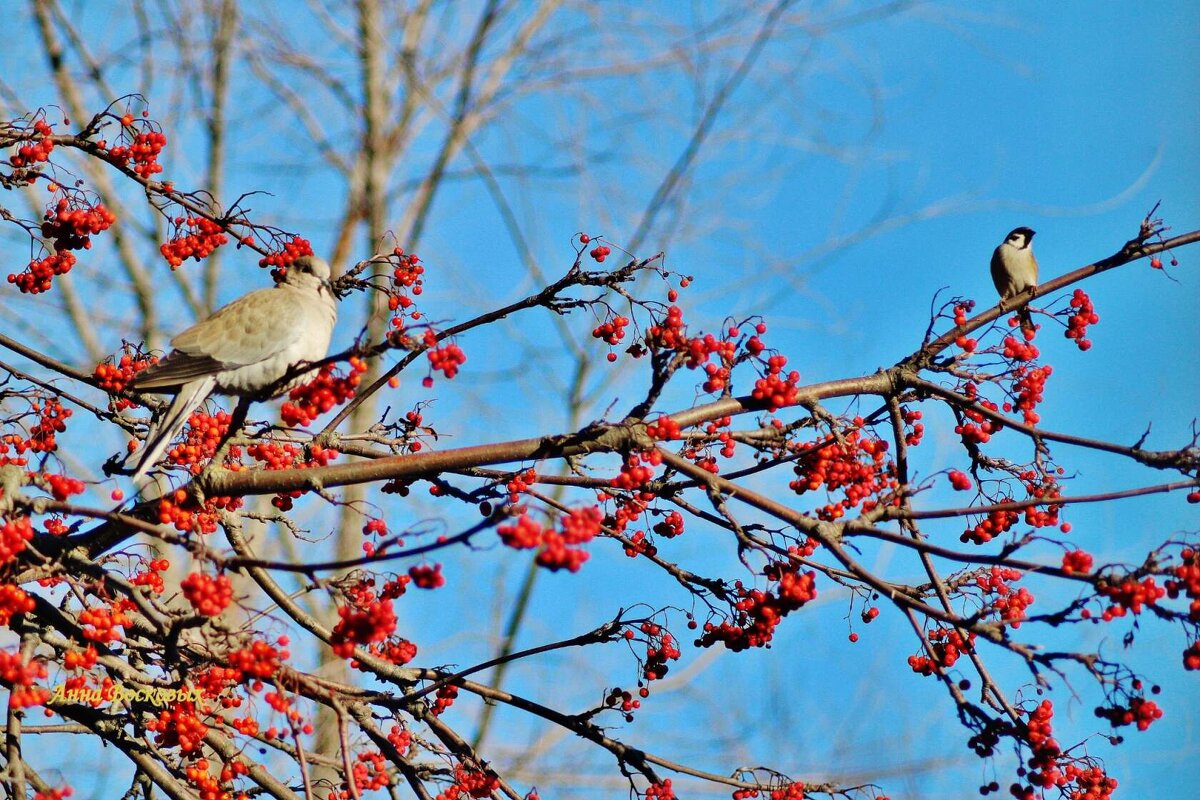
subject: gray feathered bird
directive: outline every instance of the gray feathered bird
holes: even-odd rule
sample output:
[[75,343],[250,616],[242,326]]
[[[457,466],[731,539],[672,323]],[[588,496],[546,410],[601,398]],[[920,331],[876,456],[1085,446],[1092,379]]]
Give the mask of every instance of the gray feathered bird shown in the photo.
[[[303,256],[292,262],[283,281],[274,287],[255,290],[225,306],[171,339],[172,351],[158,363],[137,374],[129,386],[137,391],[178,392],[166,413],[149,434],[144,447],[131,455],[128,462],[136,462],[134,481],[138,484],[165,452],[170,442],[182,429],[190,414],[212,393],[254,397],[270,388],[298,363],[318,361],[327,354],[336,318],[336,304],[331,285],[329,264],[314,256]],[[305,378],[301,377],[285,386],[275,388],[274,395],[287,391]]]
[[[1004,242],[995,249],[991,260],[990,269],[994,284],[1001,298],[1002,303],[1032,287],[1036,287],[1038,282],[1038,264],[1032,248],[1032,240],[1036,232],[1027,227],[1018,227],[1009,233]],[[1016,311],[1023,331],[1034,330],[1034,324],[1027,306]]]

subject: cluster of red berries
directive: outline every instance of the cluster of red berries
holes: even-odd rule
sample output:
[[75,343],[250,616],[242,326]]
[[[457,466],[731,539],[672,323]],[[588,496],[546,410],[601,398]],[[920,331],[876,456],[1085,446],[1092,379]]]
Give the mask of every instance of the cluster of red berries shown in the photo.
[[756,380],[751,395],[757,401],[767,406],[772,413],[783,407],[795,404],[799,391],[800,373],[793,370],[784,375],[783,370],[787,362],[787,357],[779,354],[768,357],[766,374]]
[[[176,235],[160,246],[160,252],[173,270],[179,266],[188,258],[200,261],[212,254],[217,248],[227,243],[228,238],[220,224],[204,217],[175,218]],[[186,234],[181,232],[185,226],[189,230]]]
[[[23,455],[30,449],[26,438],[17,434],[4,434],[0,439],[0,465],[28,466],[28,459]],[[9,455],[11,450],[16,455]]]
[[63,668],[69,671],[78,670],[90,670],[95,666],[98,660],[98,653],[94,646],[90,644],[83,650],[69,650],[64,655],[62,664]]
[[1190,645],[1188,649],[1183,652],[1183,660],[1184,668],[1189,671],[1193,671],[1200,670],[1200,639]]
[[970,490],[973,486],[971,479],[964,473],[958,470],[949,470],[948,477],[953,489],[957,491],[963,491]]
[[64,407],[59,399],[51,397],[39,404],[35,403],[31,406],[31,410],[38,415],[38,420],[30,429],[27,441],[30,451],[46,453],[52,452],[57,449],[56,434],[66,431],[66,420],[73,414],[72,410]]
[[[96,366],[93,373],[99,388],[113,395],[123,392],[137,373],[158,362],[158,357],[143,357],[125,353],[118,360],[110,357]],[[109,409],[118,412],[133,407],[134,403],[127,399],[110,397]]]
[[22,709],[44,704],[51,697],[48,689],[36,685],[37,680],[45,679],[49,674],[44,662],[40,660],[25,661],[20,653],[10,653],[0,650],[0,681],[9,688],[8,706],[13,709]]
[[204,696],[209,698],[226,697],[236,700],[236,704],[240,704],[240,698],[227,691],[244,679],[242,673],[234,668],[221,666],[214,663],[211,663],[191,673],[194,686],[202,692]]
[[670,779],[665,779],[660,783],[653,783],[648,786],[645,795],[645,800],[676,800],[676,796],[672,787],[672,783]]
[[644,531],[636,531],[630,538],[628,542],[624,547],[624,553],[628,558],[634,558],[640,555],[651,557],[657,556],[657,549],[652,539],[648,537]]
[[509,503],[515,505],[519,503],[520,499],[519,495],[525,492],[537,481],[538,477],[536,470],[531,467],[515,475],[507,482],[506,487],[509,494]]
[[[160,131],[148,130],[136,134],[129,145],[115,145],[107,150],[108,160],[121,167],[125,167],[132,161],[134,173],[145,179],[162,172],[163,168],[157,161],[167,142],[166,136]],[[107,142],[101,141],[98,146],[104,147]],[[125,116],[132,124],[132,116]]]
[[178,747],[182,753],[191,753],[199,749],[208,730],[208,726],[197,715],[194,702],[180,702],[161,711],[157,717],[146,721],[146,728],[155,734],[155,743],[161,747]]
[[1169,597],[1176,600],[1183,593],[1191,601],[1189,607],[1189,619],[1193,622],[1200,623],[1200,551],[1193,548],[1184,548],[1181,552],[1181,563],[1169,569],[1173,577],[1165,581],[1165,588]]
[[[1061,498],[1061,488],[1054,476],[1042,475],[1028,469],[1019,476],[1024,483],[1029,499],[1052,501]],[[1054,527],[1059,525],[1059,516],[1062,506],[1051,502],[1042,509],[1032,505],[1024,510],[1024,519],[1026,523],[1036,528]],[[1071,528],[1069,523],[1063,523],[1061,527],[1063,533],[1069,533]]]
[[86,608],[79,615],[78,622],[83,627],[82,636],[89,641],[106,645],[123,639],[123,632],[117,629],[131,626],[132,620],[125,612],[134,608],[134,602],[127,600],[115,600],[108,607],[102,606]]
[[35,604],[32,598],[18,586],[10,584],[0,584],[0,625],[7,626],[14,615],[24,614],[33,611]]
[[497,532],[501,540],[506,546],[516,549],[532,549],[537,547],[541,544],[544,531],[543,526],[527,515],[522,514],[514,524],[498,525]]
[[1102,613],[1102,619],[1107,622],[1115,618],[1124,617],[1128,611],[1132,611],[1135,615],[1140,613],[1145,605],[1153,605],[1166,594],[1166,590],[1158,586],[1154,578],[1149,575],[1139,582],[1132,576],[1128,576],[1118,582],[1101,581],[1097,586],[1098,594],[1113,601]]
[[[641,708],[641,703],[629,690],[624,690],[619,687],[615,687],[608,692],[603,702],[606,707],[620,710],[627,722],[632,722],[634,717],[633,712]],[[633,632],[626,631],[627,636]]]
[[1058,767],[1058,760],[1062,754],[1061,747],[1053,737],[1051,721],[1053,714],[1053,705],[1051,701],[1045,700],[1028,712],[1027,737],[1033,753],[1027,763],[1033,771],[1027,775],[1029,780],[1034,786],[1047,787],[1064,784],[1067,780]]
[[[704,364],[705,381],[701,386],[702,391],[715,394],[722,392],[731,384],[731,367],[737,344],[728,340],[719,340],[710,333],[689,340],[685,365]],[[720,363],[710,360],[714,354],[720,359]]]
[[677,511],[671,511],[666,514],[664,518],[655,524],[652,529],[655,535],[665,538],[673,538],[682,534],[685,526],[684,519],[681,513]]
[[[954,430],[966,444],[985,444],[990,441],[991,434],[999,432],[1002,428],[1002,424],[990,420],[979,410],[972,408],[963,408],[962,413],[966,420],[957,424]],[[967,382],[963,387],[963,392],[971,401],[988,410],[995,411],[999,408],[996,404],[988,400],[978,397],[978,385],[973,382]]]
[[1014,592],[1008,583],[1018,581],[1023,575],[1018,570],[993,566],[988,574],[976,577],[976,584],[986,592],[997,595],[991,606],[992,610],[999,614],[1001,621],[1015,629],[1019,627],[1026,616],[1026,610],[1034,601],[1034,596],[1023,586]]
[[457,698],[459,691],[457,686],[451,684],[447,684],[440,687],[435,693],[435,700],[429,711],[435,716],[438,716],[451,707]]
[[795,445],[803,454],[796,462],[794,469],[796,478],[789,483],[789,488],[799,495],[824,487],[827,492],[842,491],[844,498],[817,509],[817,517],[830,522],[842,517],[846,510],[863,504],[864,511],[874,507],[875,501],[864,502],[870,498],[895,489],[898,485],[894,473],[894,465],[887,461],[888,443],[882,439],[863,435],[862,427],[866,422],[860,418],[854,418],[853,423],[857,427],[842,436],[840,441],[830,440],[822,444],[812,443]]
[[209,759],[199,758],[188,765],[184,772],[185,780],[196,789],[197,797],[207,800],[249,800],[249,795],[243,791],[234,796],[231,790],[231,783],[236,778],[249,774],[250,768],[240,760],[235,760],[223,765],[218,776],[211,775]]
[[561,531],[543,527],[526,515],[522,515],[515,524],[498,526],[498,533],[505,544],[516,549],[527,549],[540,548],[535,560],[538,565],[553,571],[564,569],[576,573],[588,558],[588,553],[579,546],[592,540],[601,528],[603,514],[597,506],[574,509],[561,519]]
[[925,430],[925,426],[920,421],[923,417],[923,412],[902,407],[901,411],[902,421],[906,427],[905,436],[905,442],[907,446],[912,447],[918,446],[922,441]]
[[972,652],[976,636],[973,632],[965,639],[956,628],[939,627],[931,630],[927,635],[932,655],[910,655],[907,662],[914,672],[927,676],[952,667],[964,652]]
[[[368,649],[375,656],[395,665],[402,666],[412,661],[418,653],[418,648],[415,643],[397,636],[393,636],[382,642],[369,644]],[[352,661],[352,666],[357,666],[357,662]]]
[[604,245],[597,245],[590,250],[589,254],[593,259],[599,263],[603,263],[611,252],[610,248]]
[[618,345],[624,338],[626,334],[625,328],[632,322],[628,317],[620,315],[612,315],[604,322],[594,328],[592,332],[593,337],[599,339],[612,346]]
[[180,584],[184,596],[197,612],[202,616],[213,617],[220,615],[233,600],[233,587],[229,578],[224,574],[213,576],[198,572],[187,575]]
[[[447,379],[453,379],[461,366],[467,360],[466,355],[457,344],[451,343],[438,347],[435,334],[427,330],[424,335],[424,344],[428,348],[427,355],[432,370],[442,372]],[[432,376],[427,376],[423,382],[427,389],[432,384]]]
[[431,565],[415,565],[409,568],[408,575],[414,587],[427,590],[437,589],[445,585],[445,578],[442,572],[442,566],[439,562]]
[[[1021,342],[1011,335],[1004,338],[1002,353],[1006,359],[1018,362],[1027,362],[1036,360],[1040,354],[1038,348],[1030,342]],[[1029,336],[1033,333],[1026,329],[1025,336]]]
[[1088,326],[1097,324],[1100,318],[1095,312],[1091,299],[1082,289],[1076,289],[1073,293],[1070,303],[1072,312],[1068,320],[1068,327],[1064,334],[1066,338],[1074,340],[1081,351],[1087,351],[1092,345],[1091,341],[1086,338]]
[[259,260],[259,267],[272,267],[272,277],[277,281],[281,281],[286,273],[287,268],[299,257],[314,254],[311,244],[308,240],[301,237],[291,237],[284,244],[281,250],[269,254]]
[[[669,671],[669,662],[680,659],[681,653],[672,634],[660,625],[649,621],[641,623],[640,630],[647,638],[647,643],[645,659],[642,665],[643,678],[647,681],[654,681],[663,679]],[[626,636],[634,632],[627,630]]]
[[[396,265],[393,271],[393,284],[396,288],[388,290],[388,307],[391,312],[402,311],[391,319],[391,324],[398,332],[403,330],[405,326],[404,313],[414,305],[414,300],[408,295],[419,296],[423,291],[423,278],[424,268],[416,254],[405,254],[402,248],[396,247],[393,252],[391,259]],[[408,314],[414,320],[419,320],[422,316],[420,312],[414,310]],[[398,337],[403,341],[403,337]]]
[[32,135],[27,143],[18,147],[17,153],[9,158],[14,167],[27,167],[39,163],[48,161],[50,155],[55,145],[51,138],[53,131],[52,126],[42,118],[34,121]]
[[347,605],[338,608],[339,620],[332,631],[331,649],[342,658],[350,658],[356,646],[384,640],[392,634],[396,628],[397,620],[390,599],[369,601],[357,607]]
[[68,251],[60,251],[44,258],[30,260],[24,272],[17,274],[10,273],[7,278],[8,282],[16,285],[22,293],[37,294],[49,291],[52,287],[53,277],[68,273],[75,264],[77,260],[74,254]]
[[412,735],[410,731],[398,725],[393,725],[390,729],[386,737],[399,753],[403,754],[407,752],[411,746],[412,740]]
[[266,680],[271,678],[279,671],[283,662],[291,656],[288,650],[278,648],[264,640],[256,639],[247,647],[228,653],[227,660],[230,668],[237,671],[238,675],[233,681],[237,682],[246,677],[257,680]]
[[[967,300],[957,303],[954,307],[954,323],[956,327],[964,326],[967,322],[969,312],[975,307],[975,301],[971,300]],[[978,345],[978,340],[961,335],[956,338],[955,342],[956,346],[968,353],[974,352]]]
[[[363,529],[363,536],[369,539],[362,544],[362,551],[368,556],[375,556],[379,551],[377,541],[372,541],[369,537],[373,537],[384,544],[385,549],[392,546],[403,547],[405,541],[401,538],[387,539],[388,530],[385,522],[380,519],[370,519]],[[396,596],[403,594],[403,586],[400,591]],[[409,579],[405,576],[405,584]]]
[[192,474],[197,475],[202,471],[204,464],[214,456],[221,441],[227,433],[232,420],[231,413],[220,411],[213,415],[196,410],[189,417],[183,440],[168,450],[168,461],[173,464],[186,466]]
[[366,362],[353,355],[349,360],[350,371],[344,376],[330,363],[320,368],[316,377],[290,391],[289,400],[281,406],[281,420],[289,426],[306,426],[322,414],[354,397],[357,389],[367,368]]
[[203,535],[211,534],[217,530],[217,510],[222,507],[231,510],[238,508],[244,501],[240,498],[207,498],[201,506],[181,488],[161,499],[159,503],[158,516],[160,524],[173,526],[179,532],[195,531]]
[[411,253],[406,254],[402,248],[397,247],[392,251],[397,265],[393,272],[393,282],[397,285],[411,290],[412,294],[419,295],[423,292],[423,277],[424,269],[417,254]]
[[994,509],[989,511],[985,518],[972,527],[965,530],[960,536],[960,541],[964,543],[985,544],[997,536],[1011,529],[1020,520],[1020,515],[1017,511],[1009,510]]
[[50,291],[54,277],[68,273],[76,262],[76,256],[70,251],[91,248],[91,236],[105,230],[115,222],[116,216],[101,203],[91,205],[81,200],[61,197],[54,206],[47,209],[41,227],[41,234],[47,239],[53,240],[54,252],[44,258],[31,260],[21,274],[9,274],[7,282],[15,284],[22,293],[36,294]]
[[[645,338],[646,344],[651,350],[672,351],[684,351],[689,349],[682,309],[676,305],[670,305],[665,318],[657,320],[649,327]],[[694,356],[687,365],[693,369],[701,363]]]
[[647,452],[631,452],[625,456],[620,473],[610,481],[611,486],[616,489],[631,490],[639,489],[650,483],[654,477],[655,467],[661,464],[661,455],[656,450]]
[[1113,728],[1135,724],[1139,731],[1146,731],[1153,722],[1163,717],[1163,711],[1154,701],[1148,700],[1143,697],[1132,697],[1129,702],[1128,706],[1097,707],[1094,712],[1097,717],[1108,720]]
[[266,470],[303,469],[319,466],[325,466],[337,457],[339,451],[310,444],[307,448],[287,442],[258,441],[246,447],[246,454],[261,464]]
[[1010,412],[1015,409],[1022,412],[1025,423],[1029,425],[1035,425],[1040,421],[1040,417],[1035,410],[1038,404],[1042,403],[1044,388],[1046,380],[1053,371],[1051,366],[1047,365],[1030,369],[1024,366],[1017,367],[1013,373],[1012,391],[1014,396],[1014,403],[1005,403],[1003,407],[1006,412]]
[[1069,574],[1081,574],[1085,575],[1091,572],[1093,565],[1093,557],[1088,553],[1081,549],[1076,549],[1065,552],[1063,556],[1062,563],[1063,570]]
[[73,789],[68,784],[60,787],[46,789],[37,791],[34,796],[34,800],[64,800],[73,794]]
[[1101,767],[1093,765],[1079,766],[1073,763],[1066,765],[1064,772],[1067,782],[1076,784],[1068,796],[1072,800],[1109,800],[1117,787],[1118,782],[1107,775]]
[[373,536],[384,537],[388,534],[388,529],[385,521],[381,519],[372,518],[363,526],[362,533],[365,536]]
[[438,795],[436,800],[464,800],[464,798],[483,798],[492,796],[494,792],[498,792],[500,786],[499,779],[495,774],[477,769],[470,769],[460,764],[455,767],[454,782]]
[[93,205],[61,197],[54,207],[47,209],[41,227],[41,233],[44,238],[53,240],[55,251],[90,249],[91,245],[90,237],[107,229],[116,221],[116,216],[101,203]]
[[350,800],[361,796],[357,792],[366,791],[374,791],[387,787],[390,783],[388,763],[385,757],[378,751],[358,752],[352,768],[354,789],[353,793],[348,782],[344,782],[341,790],[330,796],[338,800]]
[[56,500],[63,501],[67,500],[70,496],[83,493],[87,487],[82,480],[61,474],[47,473],[42,473],[39,477],[49,492]]
[[796,564],[785,562],[773,562],[764,569],[764,575],[776,585],[772,592],[745,588],[740,581],[735,584],[735,594],[739,598],[734,604],[734,618],[715,625],[710,621],[704,624],[701,636],[695,642],[696,646],[707,647],[721,641],[729,651],[737,652],[753,647],[765,647],[770,644],[775,630],[784,617],[816,597],[815,572],[800,573]]
[[5,521],[0,528],[0,566],[6,565],[15,560],[18,555],[26,549],[26,545],[33,537],[33,527],[28,517],[16,517]]

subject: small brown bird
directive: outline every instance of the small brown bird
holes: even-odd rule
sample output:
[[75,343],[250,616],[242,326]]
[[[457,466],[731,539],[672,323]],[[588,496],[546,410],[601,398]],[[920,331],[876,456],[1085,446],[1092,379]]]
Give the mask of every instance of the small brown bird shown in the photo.
[[[1038,281],[1038,264],[1032,249],[1032,240],[1036,232],[1027,227],[1018,227],[1010,232],[1003,243],[996,248],[992,256],[990,268],[994,284],[1001,298],[1002,309],[1006,301],[1037,285]],[[1028,308],[1022,307],[1017,313],[1023,331],[1034,331],[1034,325]]]

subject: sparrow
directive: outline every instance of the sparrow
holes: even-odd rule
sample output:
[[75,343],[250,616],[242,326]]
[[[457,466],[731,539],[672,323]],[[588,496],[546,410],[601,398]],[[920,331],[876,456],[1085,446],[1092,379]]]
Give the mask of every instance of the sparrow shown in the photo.
[[[1004,302],[1037,285],[1038,279],[1038,264],[1032,249],[1032,240],[1036,232],[1027,227],[1018,227],[1010,232],[1004,241],[995,250],[991,259],[991,275],[995,286],[1001,298],[1001,307],[1004,308]],[[1016,311],[1023,331],[1033,331],[1035,328],[1028,308],[1023,307]]]
[[144,447],[127,459],[135,465],[133,481],[140,486],[146,474],[160,458],[196,408],[212,393],[254,397],[270,389],[273,397],[286,392],[304,380],[302,375],[282,386],[275,386],[291,368],[301,363],[318,361],[327,354],[337,314],[329,264],[316,256],[301,256],[291,263],[282,282],[272,287],[255,290],[237,299],[175,336],[170,343],[173,349],[164,359],[138,373],[128,385],[137,391],[176,392],[171,405],[157,425],[152,425]]

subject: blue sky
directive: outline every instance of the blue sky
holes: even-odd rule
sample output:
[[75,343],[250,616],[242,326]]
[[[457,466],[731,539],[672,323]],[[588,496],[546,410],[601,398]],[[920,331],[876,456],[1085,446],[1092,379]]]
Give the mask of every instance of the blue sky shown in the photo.
[[[1153,204],[1178,233],[1200,225],[1200,70],[1194,48],[1200,4],[1181,0],[1153,4],[919,3],[901,14],[809,40],[799,37],[771,44],[708,142],[679,226],[650,235],[640,254],[666,248],[668,266],[699,278],[682,300],[694,325],[714,329],[726,315],[761,313],[770,323],[769,339],[809,381],[873,372],[918,347],[935,293],[995,302],[987,265],[992,248],[1016,225],[1033,226],[1043,276],[1055,276],[1118,250]],[[716,771],[765,762],[797,774],[869,774],[881,764],[898,774],[879,780],[894,798],[967,797],[992,775],[969,751],[943,692],[902,665],[914,646],[901,615],[888,610],[849,645],[846,599],[829,586],[820,603],[786,621],[772,652],[709,656],[684,648],[699,665],[693,680],[653,698],[635,724],[617,729],[630,741]],[[1185,444],[1199,406],[1199,249],[1192,248],[1168,277],[1138,262],[1086,284],[1101,317],[1083,354],[1047,323],[1038,343],[1054,369],[1042,415],[1046,428],[1130,443],[1153,423],[1147,446],[1164,449]],[[544,94],[516,108],[505,132],[477,143],[493,161],[533,153],[552,166],[563,142],[586,142],[612,156],[579,180],[504,181],[538,261],[554,276],[571,264],[570,235],[582,229],[626,244],[663,169],[675,161],[710,85],[691,96],[688,78],[666,70],[631,83],[608,79],[608,104]],[[477,424],[453,425],[445,446],[550,432],[562,423],[552,375],[537,373],[530,358],[553,358],[556,344],[544,319],[509,320],[511,338],[467,338],[468,363],[459,378],[432,390],[437,415],[475,414]],[[489,198],[478,184],[463,183],[442,192],[419,250],[430,269],[423,302],[434,319],[455,321],[526,293],[532,287]],[[1147,620],[1139,634],[1138,666],[1163,685],[1167,717],[1120,748],[1089,742],[1123,784],[1120,797],[1188,796],[1197,779],[1196,676],[1181,672],[1179,633]],[[407,596],[399,612],[428,663],[466,663],[491,655],[487,642],[524,570],[528,556],[492,549],[447,558],[448,590]],[[597,546],[580,576],[543,576],[521,647],[591,628],[634,600],[677,605],[688,601],[643,566]],[[252,205],[266,218],[307,235],[325,253],[339,185],[319,163],[280,169],[277,146],[298,133],[264,126],[249,128],[233,145],[230,192],[267,189]],[[1194,508],[1171,496],[1071,511],[1075,542],[1113,557],[1138,558],[1137,546],[1198,526]],[[515,687],[537,695],[553,686],[580,704],[614,681],[634,682],[630,663],[611,647],[607,655],[549,657],[514,672]],[[1089,492],[1165,480],[1079,451],[1057,450]],[[733,569],[718,534],[699,530],[671,543],[671,554],[689,563]],[[33,102],[53,102],[52,89],[35,83],[32,37],[0,53],[0,69],[15,82],[26,75]],[[1064,741],[1093,731],[1091,686],[1077,676],[1083,703],[1057,695]],[[962,464],[951,436],[931,433],[917,463],[924,474]],[[417,498],[390,509],[392,527],[449,513],[444,505]],[[636,375],[598,394],[592,413],[625,408],[642,383]],[[347,58],[299,15],[289,22],[321,58]],[[515,751],[539,734],[513,715],[501,714],[510,732],[492,740]],[[266,117],[271,101],[248,91],[235,115],[242,124]],[[156,117],[170,127],[174,96],[161,84],[148,91]],[[1116,652],[1123,626],[1075,634]],[[130,332],[117,317],[101,333],[114,349]],[[249,268],[244,281],[229,281],[226,298],[266,279]],[[573,766],[581,751],[564,742],[549,762]],[[604,34],[620,38],[637,20],[607,19]],[[850,4],[818,4],[819,19],[851,12]],[[182,180],[191,166],[184,145],[170,163]],[[882,568],[901,556],[881,547],[866,559]],[[408,378],[397,403],[423,396],[416,378]],[[705,15],[706,5],[678,3],[679,18]],[[358,322],[343,314],[342,340],[353,337]],[[1002,759],[997,779],[1006,785],[1012,766]],[[592,324],[578,315],[569,319],[586,334]],[[141,89],[133,72],[121,92]],[[583,50],[580,63],[607,53]],[[526,371],[528,384],[504,381]],[[1015,681],[1019,666],[999,667]]]

